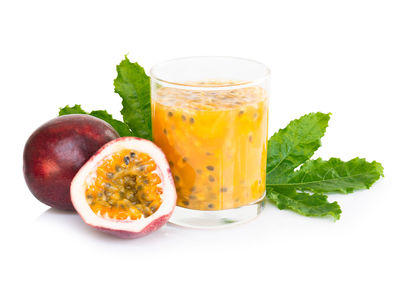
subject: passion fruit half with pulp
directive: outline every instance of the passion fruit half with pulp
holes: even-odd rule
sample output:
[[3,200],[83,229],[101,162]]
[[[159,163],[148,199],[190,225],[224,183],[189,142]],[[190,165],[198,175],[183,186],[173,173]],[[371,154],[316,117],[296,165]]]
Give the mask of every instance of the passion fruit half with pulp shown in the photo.
[[123,137],[112,141],[106,144],[94,154],[85,165],[78,171],[71,184],[71,200],[76,210],[86,223],[95,228],[123,238],[135,238],[145,235],[158,229],[166,223],[172,214],[175,206],[177,197],[174,184],[168,163],[164,154],[155,144],[147,140],[131,137]]

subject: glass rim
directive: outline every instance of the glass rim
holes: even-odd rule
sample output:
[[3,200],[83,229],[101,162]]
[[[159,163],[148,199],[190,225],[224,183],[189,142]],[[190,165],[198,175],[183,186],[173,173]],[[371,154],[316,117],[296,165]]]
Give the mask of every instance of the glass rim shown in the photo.
[[[241,57],[229,56],[188,56],[184,57],[180,57],[162,61],[152,66],[150,70],[150,78],[160,83],[161,84],[168,85],[175,88],[191,90],[202,90],[206,91],[219,90],[231,90],[249,87],[258,85],[270,77],[270,69],[264,64],[256,60],[249,59]],[[251,80],[245,81],[241,81],[237,84],[221,85],[196,85],[184,83],[169,81],[165,79],[160,78],[155,74],[156,68],[163,66],[170,63],[189,59],[228,59],[245,61],[249,63],[256,64],[263,68],[262,74],[258,75],[259,77]]]

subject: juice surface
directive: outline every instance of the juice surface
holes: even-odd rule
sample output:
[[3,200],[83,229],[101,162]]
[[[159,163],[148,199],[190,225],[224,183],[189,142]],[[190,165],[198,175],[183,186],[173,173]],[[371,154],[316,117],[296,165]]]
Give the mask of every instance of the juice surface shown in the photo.
[[[265,185],[267,150],[268,102],[266,91],[262,87],[252,86],[230,90],[190,90],[167,87],[159,87],[153,91],[152,101],[153,133],[154,141],[165,153],[169,161],[174,178],[178,196],[177,205],[186,208],[201,210],[220,210],[234,208],[250,204],[257,201],[265,195]],[[206,87],[236,84],[232,82],[220,82],[201,82],[192,84]]]

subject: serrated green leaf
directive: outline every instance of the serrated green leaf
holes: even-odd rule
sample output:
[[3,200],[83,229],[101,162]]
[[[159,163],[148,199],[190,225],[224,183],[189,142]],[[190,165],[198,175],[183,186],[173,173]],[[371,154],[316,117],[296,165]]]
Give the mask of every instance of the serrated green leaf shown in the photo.
[[73,114],[89,114],[80,107],[82,106],[77,104],[72,107],[68,106],[68,105],[63,108],[59,108],[59,116]]
[[286,184],[272,184],[268,187],[293,187],[299,190],[306,191],[306,190],[318,193],[350,193],[358,190],[367,189],[383,175],[383,168],[381,164],[375,161],[371,162],[367,162],[365,159],[355,158],[349,161],[345,162],[337,158],[332,158],[327,161],[325,161],[320,158],[319,159],[307,161],[298,171],[294,172]]
[[267,183],[279,183],[287,181],[287,177],[292,173],[294,169],[308,160],[321,145],[321,139],[325,132],[331,115],[318,112],[305,115],[298,119],[291,121],[285,128],[280,130],[271,137],[268,142],[267,167]]
[[73,114],[87,114],[98,118],[103,120],[111,125],[118,133],[121,137],[126,136],[133,136],[133,135],[128,126],[124,123],[120,121],[113,118],[111,114],[107,113],[107,111],[103,110],[101,110],[93,111],[89,113],[82,109],[80,105],[77,104],[72,107],[68,106],[68,105],[63,108],[60,108],[59,112],[59,116]]
[[267,189],[267,196],[269,200],[276,204],[279,209],[289,209],[302,215],[306,216],[321,217],[330,216],[336,219],[340,218],[341,211],[340,207],[337,202],[329,203],[326,195],[318,194],[310,194],[303,192],[298,192],[295,188],[289,187],[271,187]]
[[128,126],[124,123],[118,120],[114,119],[113,119],[112,115],[107,113],[107,111],[103,110],[97,110],[91,112],[90,115],[101,119],[105,121],[111,125],[118,133],[121,137],[129,136],[133,136],[133,134]]
[[135,136],[151,140],[152,138],[151,110],[150,91],[150,79],[146,74],[143,68],[137,63],[131,63],[126,56],[117,67],[117,77],[114,81],[115,92],[118,93],[122,100],[123,109],[121,111],[124,121],[129,127]]

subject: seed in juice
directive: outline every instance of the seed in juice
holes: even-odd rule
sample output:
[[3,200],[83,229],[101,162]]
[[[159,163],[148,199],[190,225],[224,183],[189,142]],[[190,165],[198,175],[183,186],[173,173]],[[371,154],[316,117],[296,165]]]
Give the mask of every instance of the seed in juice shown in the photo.
[[135,155],[137,155],[133,152],[131,152],[130,155],[131,158],[135,158]]
[[116,171],[119,172],[123,169],[118,165],[116,165],[115,168]]
[[124,163],[127,165],[129,165],[130,159],[128,156],[125,156],[124,159]]
[[[160,87],[156,93],[157,98],[152,101],[155,119],[153,123],[153,132],[156,142],[164,151],[167,157],[174,162],[170,167],[178,178],[174,177],[177,188],[179,205],[186,207],[182,200],[189,202],[188,208],[203,210],[219,210],[239,207],[252,202],[264,195],[265,188],[260,184],[255,187],[248,183],[256,183],[264,174],[257,163],[264,162],[266,155],[266,135],[264,123],[268,109],[265,90],[260,87],[248,87],[232,90],[205,91],[185,90],[167,87]],[[234,81],[205,81],[205,85],[236,85]],[[212,128],[210,137],[205,136],[207,126]],[[251,189],[248,199],[245,194],[247,189]],[[231,175],[243,175],[247,178],[234,177]],[[191,127],[185,128],[186,120]],[[229,136],[229,141],[225,141],[227,132]],[[190,82],[198,86],[200,82]],[[169,116],[167,112],[172,112],[174,116]],[[209,123],[218,119],[214,124]],[[198,126],[199,130],[192,130]],[[166,136],[164,129],[168,131]],[[254,145],[257,139],[257,147]]]
[[208,203],[208,208],[212,209],[214,206],[214,204],[210,203],[209,205]]
[[178,175],[176,175],[174,176],[175,180],[175,181],[179,182],[180,178]]
[[165,129],[164,128],[163,132],[166,136],[167,134],[167,130]]
[[171,161],[169,161],[169,166],[172,168],[174,165],[175,164]]
[[168,112],[168,116],[171,117],[173,116],[173,113],[172,112]]
[[187,206],[189,205],[189,202],[185,200],[183,200],[182,203]]
[[210,166],[206,166],[207,170],[212,171],[214,171],[214,166],[208,165]]
[[115,174],[111,172],[107,172],[106,175],[109,179],[112,179],[114,175]]

